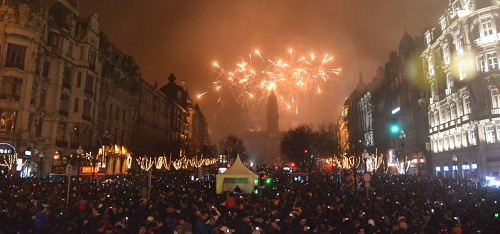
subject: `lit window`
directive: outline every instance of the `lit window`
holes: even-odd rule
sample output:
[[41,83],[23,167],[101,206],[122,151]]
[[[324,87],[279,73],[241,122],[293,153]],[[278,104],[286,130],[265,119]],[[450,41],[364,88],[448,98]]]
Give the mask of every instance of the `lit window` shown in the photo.
[[485,56],[481,55],[477,57],[476,58],[477,70],[483,72],[485,72],[486,67],[485,64],[484,57]]
[[470,145],[476,145],[476,144],[475,130],[474,129],[470,129],[469,132],[469,137]]
[[492,101],[493,108],[500,108],[500,95],[498,90],[495,86],[495,88],[491,89]]
[[498,69],[498,62],[496,52],[491,52],[493,53],[487,53],[486,55],[488,64],[488,68],[489,70],[493,70]]
[[428,35],[427,33],[425,37],[427,45],[429,46],[431,42],[431,35],[429,31]]
[[486,126],[485,128],[486,136],[487,143],[495,143],[496,139],[495,138],[495,127],[491,125],[490,126]]
[[456,133],[455,136],[455,145],[457,149],[460,148],[461,148],[461,135],[460,133]]
[[459,98],[457,101],[458,108],[457,109],[457,113],[458,117],[461,117],[463,114],[463,104],[462,99]]
[[443,139],[441,138],[439,139],[438,140],[438,146],[439,152],[442,152],[443,150]]
[[463,47],[463,41],[461,32],[460,30],[455,32],[456,48],[458,54],[464,53],[463,52],[464,48]]
[[444,61],[446,64],[449,64],[451,60],[450,59],[450,52],[448,44],[447,43],[443,45],[443,49]]
[[429,118],[430,122],[429,123],[431,127],[434,127],[435,126],[434,121],[434,117],[433,113],[429,113]]
[[491,19],[487,19],[481,23],[482,31],[482,36],[484,36],[485,37],[493,34],[493,30],[492,23]]
[[466,77],[465,65],[463,62],[459,64],[459,70],[460,80],[464,80]]
[[450,137],[446,136],[444,138],[444,151],[448,151],[449,149],[449,144],[448,146],[449,138]]
[[428,58],[429,74],[430,75],[434,75],[434,64],[433,59],[434,58],[430,57]]
[[437,141],[435,138],[433,141],[433,149],[434,153],[437,153],[438,151],[438,146]]
[[452,89],[454,85],[453,78],[450,72],[449,74],[448,72],[447,77],[447,85],[449,89]]
[[462,134],[462,145],[463,147],[467,147],[468,146],[467,139],[467,131],[463,131]]
[[470,113],[471,111],[470,105],[470,101],[468,96],[464,97],[464,104],[465,102],[464,109],[464,115],[466,115]]
[[451,120],[451,114],[450,107],[448,106],[445,107],[446,116],[446,120],[447,122]]
[[453,104],[451,106],[451,120],[455,120],[456,118],[456,112],[457,114],[456,106],[457,105]]
[[434,112],[435,126],[438,126],[440,124],[439,119],[439,115],[438,111],[436,111]]
[[441,25],[441,29],[444,31],[446,28],[447,27],[446,18],[443,18],[440,23]]
[[450,136],[449,137],[449,146],[450,150],[451,150],[455,149],[454,140],[454,136],[452,135]]

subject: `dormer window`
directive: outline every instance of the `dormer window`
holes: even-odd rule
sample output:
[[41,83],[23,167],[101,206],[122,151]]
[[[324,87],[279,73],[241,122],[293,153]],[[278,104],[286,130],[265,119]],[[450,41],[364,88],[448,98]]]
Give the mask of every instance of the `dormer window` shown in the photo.
[[447,26],[446,18],[443,18],[440,22],[441,28],[443,32],[446,28]]
[[432,38],[431,39],[431,35],[429,31],[425,36],[425,40],[427,45],[430,46]]

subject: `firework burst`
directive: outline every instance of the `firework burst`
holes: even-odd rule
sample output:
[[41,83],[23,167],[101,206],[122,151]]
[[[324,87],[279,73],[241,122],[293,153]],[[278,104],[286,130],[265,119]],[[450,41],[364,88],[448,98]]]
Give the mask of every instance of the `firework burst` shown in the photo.
[[281,57],[269,58],[263,57],[259,51],[255,51],[256,56],[249,55],[247,60],[241,56],[238,59],[236,66],[225,66],[215,63],[214,64],[216,70],[213,74],[214,80],[210,86],[210,90],[199,95],[199,98],[208,93],[215,93],[218,97],[218,103],[222,103],[225,98],[232,98],[242,106],[243,117],[253,126],[265,115],[265,108],[267,101],[267,97],[271,91],[275,92],[279,102],[282,102],[279,106],[287,112],[295,115],[299,115],[309,103],[310,96],[314,93],[321,93],[321,85],[332,79],[333,75],[339,74],[341,69],[328,67],[328,62],[333,60],[333,57],[327,54],[321,59],[317,59],[313,53],[308,56],[299,56],[290,49],[288,55]]

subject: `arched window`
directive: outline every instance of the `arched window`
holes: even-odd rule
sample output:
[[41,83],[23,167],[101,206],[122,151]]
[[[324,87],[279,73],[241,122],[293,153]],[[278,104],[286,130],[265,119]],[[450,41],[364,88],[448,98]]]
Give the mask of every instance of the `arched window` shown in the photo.
[[435,125],[434,121],[434,117],[433,113],[429,113],[429,117],[430,123],[429,123],[431,127],[434,127]]
[[457,116],[459,117],[463,116],[463,102],[461,98],[460,97],[457,101]]
[[470,113],[471,111],[469,96],[465,96],[464,99],[464,115],[466,115]]
[[445,43],[443,46],[443,52],[444,60],[445,64],[449,64],[451,60],[450,59],[450,52],[449,48],[448,43]]

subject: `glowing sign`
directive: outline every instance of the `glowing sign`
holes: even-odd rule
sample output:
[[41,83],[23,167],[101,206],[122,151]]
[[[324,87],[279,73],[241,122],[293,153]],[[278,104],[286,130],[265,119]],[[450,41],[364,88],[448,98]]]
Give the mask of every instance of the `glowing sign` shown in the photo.
[[473,163],[472,165],[472,169],[477,169],[477,163]]
[[219,174],[225,173],[224,172],[228,169],[226,168],[219,168],[218,171],[219,169]]
[[444,166],[444,171],[449,171],[449,166]]
[[470,165],[465,164],[463,165],[462,166],[462,170],[469,170],[470,169]]
[[16,171],[21,171],[23,164],[23,159],[19,158],[17,158],[16,167]]
[[442,169],[438,166],[437,168],[436,166],[436,172],[440,172],[441,170]]
[[82,174],[83,173],[94,173],[92,172],[96,173],[100,170],[99,169],[98,167],[93,168],[91,167],[82,167],[80,169]]
[[392,109],[392,114],[395,114],[400,111],[400,107],[395,108],[393,111]]

